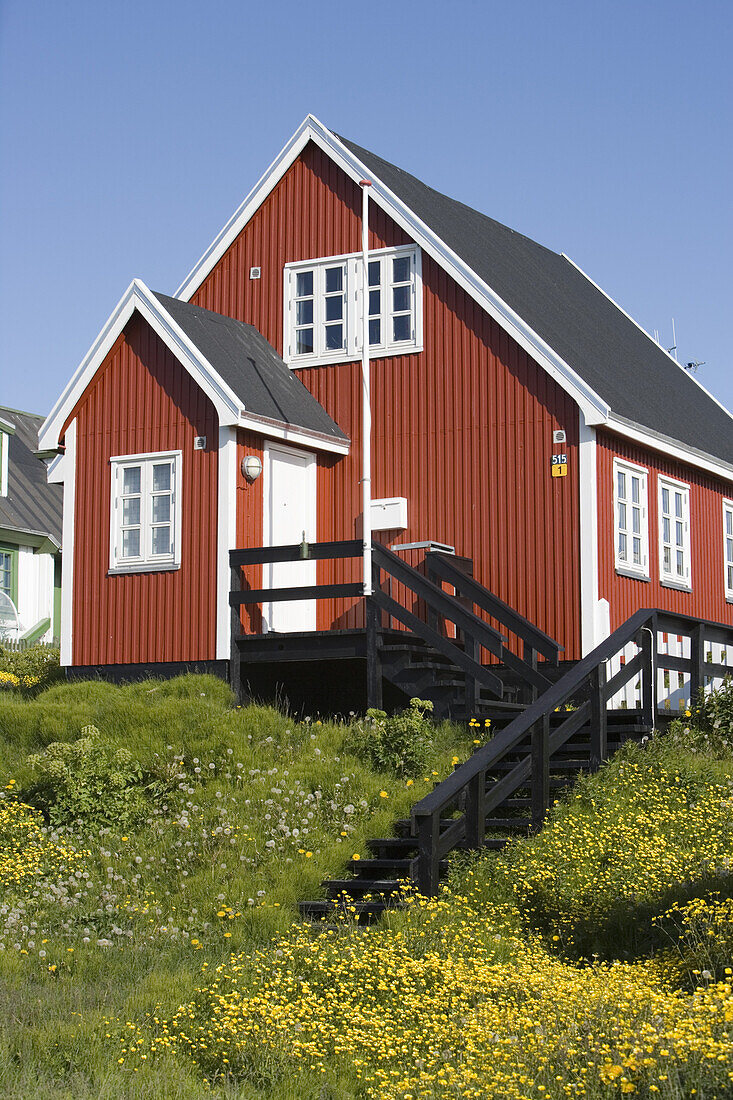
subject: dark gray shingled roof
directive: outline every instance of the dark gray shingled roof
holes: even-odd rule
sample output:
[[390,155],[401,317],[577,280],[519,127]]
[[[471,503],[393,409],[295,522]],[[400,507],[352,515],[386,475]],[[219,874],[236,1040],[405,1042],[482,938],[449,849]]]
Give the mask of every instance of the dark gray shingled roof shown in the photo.
[[241,400],[246,412],[288,425],[316,432],[339,441],[348,440],[340,428],[285,363],[269,342],[253,326],[154,291],[155,296],[213,368]]
[[9,528],[52,536],[60,545],[62,529],[62,485],[47,484],[46,466],[34,453],[38,448],[38,433],[45,417],[0,407],[0,418],[14,425],[16,433],[9,435],[8,496],[0,498],[0,527]]
[[401,200],[535,331],[619,416],[733,465],[733,419],[700,386],[562,255],[556,253],[467,206],[436,191],[404,171],[341,136],[340,140]]

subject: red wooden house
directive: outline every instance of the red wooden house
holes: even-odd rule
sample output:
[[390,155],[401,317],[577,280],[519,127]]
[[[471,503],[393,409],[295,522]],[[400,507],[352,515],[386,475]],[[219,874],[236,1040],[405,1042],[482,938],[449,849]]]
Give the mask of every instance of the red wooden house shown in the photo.
[[[280,680],[295,699],[304,683],[314,684],[312,658],[363,661],[370,635],[387,640],[382,669],[387,680],[412,690],[385,629],[426,623],[422,644],[445,636],[484,665],[512,666],[516,656],[577,661],[641,606],[733,624],[733,421],[725,409],[570,260],[445,196],[308,117],[171,299],[134,280],[51,412],[41,432],[40,447],[59,450],[48,477],[64,484],[62,663],[72,671],[125,675],[202,667],[230,671],[263,692]],[[394,549],[377,561],[379,601],[370,624],[361,593],[361,338],[364,309],[368,309],[372,415],[372,524],[377,542]],[[430,593],[454,590],[448,555],[431,552],[431,544],[455,549],[457,565],[476,581],[453,620]],[[364,287],[361,241],[363,179],[370,180],[368,279]],[[289,589],[315,585],[307,599],[269,600],[263,589]],[[231,616],[232,563],[240,580]],[[472,635],[474,619],[491,625]]]

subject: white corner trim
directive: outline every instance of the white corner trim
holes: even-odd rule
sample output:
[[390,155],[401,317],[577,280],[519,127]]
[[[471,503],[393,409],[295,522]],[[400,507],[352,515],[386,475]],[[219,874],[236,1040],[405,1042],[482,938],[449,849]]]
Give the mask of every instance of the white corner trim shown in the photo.
[[581,639],[582,656],[586,655],[602,640],[598,636],[597,611],[599,596],[598,497],[596,431],[584,421],[583,413],[579,410],[579,517],[580,573]]
[[63,498],[62,544],[61,573],[62,571],[60,630],[60,665],[69,667],[73,662],[73,612],[75,504],[76,462],[76,436],[77,422],[75,417],[67,427],[65,455],[58,457],[63,458],[65,472]]
[[47,463],[47,482],[53,484],[64,483],[68,466],[64,452],[59,452],[51,461]]
[[350,451],[350,440],[333,437],[314,431],[297,426],[290,426],[250,413],[245,413],[239,416],[238,425],[267,437],[295,445],[347,456]]
[[566,253],[560,254],[597,290],[635,326],[638,330],[652,342],[656,348],[660,351],[679,369],[697,385],[699,389],[732,419],[733,413],[729,410],[711,393],[707,389],[694,374],[689,371],[673,357],[669,351],[661,345],[625,310],[570,257]]
[[99,335],[61,395],[39,431],[39,450],[56,449],[64,423],[81,395],[90,383],[116,340],[135,311],[140,313],[214,404],[221,424],[236,424],[242,408],[241,401],[221,378],[142,281],[134,278],[108,319]]
[[588,424],[602,423],[608,416],[609,406],[485,282],[354,155],[334,134],[312,115],[308,116],[183,282],[175,296],[188,301],[227,250],[309,141],[313,142],[356,183],[365,177],[372,180],[371,196],[409,236],[450,273],[453,279],[507,331],[580,406]]
[[229,660],[231,656],[231,610],[229,605],[230,579],[229,551],[236,548],[237,530],[237,429],[227,426],[219,428],[217,528],[217,588],[216,633],[216,660]]
[[660,452],[669,457],[686,465],[706,471],[721,479],[733,482],[733,466],[663,435],[634,424],[611,413],[603,427],[616,434],[623,436],[652,450]]

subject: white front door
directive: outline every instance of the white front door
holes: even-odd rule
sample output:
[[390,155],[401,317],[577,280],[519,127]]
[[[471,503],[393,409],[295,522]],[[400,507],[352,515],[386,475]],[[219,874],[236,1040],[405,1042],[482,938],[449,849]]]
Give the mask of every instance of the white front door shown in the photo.
[[[272,546],[302,543],[304,531],[307,542],[316,540],[316,460],[313,454],[268,443],[265,450],[265,502],[264,527],[266,544]],[[311,631],[316,629],[316,603],[315,600],[277,601],[263,607],[266,630],[281,632]],[[316,561],[299,560],[294,562],[274,563],[265,567],[264,587],[287,588],[316,585]]]

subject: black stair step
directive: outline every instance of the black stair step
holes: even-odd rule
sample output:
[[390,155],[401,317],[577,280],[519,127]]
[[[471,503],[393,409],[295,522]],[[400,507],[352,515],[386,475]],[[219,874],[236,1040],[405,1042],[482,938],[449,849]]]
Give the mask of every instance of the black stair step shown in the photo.
[[301,916],[314,919],[333,920],[340,911],[364,923],[368,923],[382,915],[388,906],[386,902],[379,900],[358,901],[350,899],[343,904],[338,901],[330,900],[304,901],[299,903],[299,911]]
[[[550,771],[574,771],[588,769],[589,765],[589,757],[581,758],[567,758],[559,760],[553,755],[550,762]],[[512,770],[526,757],[521,757],[516,760],[502,760],[492,766],[487,774],[498,773],[504,773]]]
[[[393,828],[398,835],[397,840],[406,837],[412,837],[416,846],[417,842],[417,838],[411,836],[412,820],[409,818],[405,819],[397,819],[393,824]],[[440,823],[441,831],[451,826],[454,822],[450,819],[442,819]]]
[[414,851],[417,847],[417,837],[402,837],[396,838],[380,838],[367,841],[367,846],[371,852],[373,852],[376,858],[383,858],[398,857]]
[[483,843],[483,847],[490,850],[501,851],[509,842],[510,838],[506,837],[486,837]]
[[391,872],[398,876],[409,877],[412,860],[408,858],[380,858],[378,859],[352,860],[347,863],[347,869],[360,878],[369,878],[378,879],[380,872]]
[[503,829],[519,831],[527,831],[531,825],[531,819],[518,817],[514,818],[508,817],[487,818],[485,826],[487,830]]
[[357,878],[353,879],[341,879],[327,880],[321,883],[326,890],[329,897],[334,898],[344,894],[350,896],[362,896],[368,894],[373,895],[377,900],[380,896],[389,897],[399,893],[403,887],[399,881],[387,879],[376,880]]

